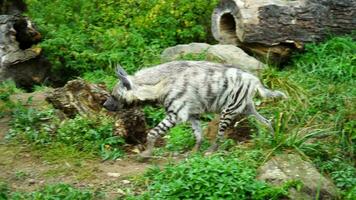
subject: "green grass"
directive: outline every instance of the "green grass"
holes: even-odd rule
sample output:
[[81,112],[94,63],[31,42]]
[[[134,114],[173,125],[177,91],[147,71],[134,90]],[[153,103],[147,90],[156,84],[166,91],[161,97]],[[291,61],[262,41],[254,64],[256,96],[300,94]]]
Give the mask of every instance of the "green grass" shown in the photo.
[[109,90],[111,91],[118,80],[115,73],[112,71],[96,70],[92,72],[85,72],[83,75],[83,79],[92,83],[101,84],[102,84],[106,85]]
[[210,14],[218,1],[197,0],[193,2],[188,0],[168,0],[126,1],[122,0],[114,1],[106,0],[102,1],[68,0],[26,0],[28,7],[28,14],[37,24],[44,38],[40,45],[44,50],[57,71],[67,76],[74,76],[99,69],[113,69],[117,63],[123,65],[127,71],[132,72],[139,68],[159,62],[159,53],[166,47],[181,43],[207,41],[212,38],[209,34]]
[[188,159],[175,165],[168,165],[163,168],[153,168],[146,173],[147,192],[133,199],[146,199],[150,198],[159,199],[277,199],[288,195],[287,188],[271,186],[263,182],[255,180],[256,172],[255,162],[249,162],[238,158],[233,155],[221,155],[217,154],[210,157],[195,156]]
[[73,199],[80,200],[85,200],[98,199],[102,198],[102,196],[93,192],[89,190],[83,190],[77,189],[67,184],[62,184],[62,183],[51,185],[47,185],[37,191],[31,192],[12,192],[8,186],[4,183],[0,183],[0,199],[17,200],[50,200],[54,199],[73,200]]
[[[260,113],[272,119],[276,135],[272,136],[252,118],[253,138],[245,153],[231,147],[228,154],[217,154],[211,157],[203,157],[196,155],[176,165],[168,165],[162,169],[156,168],[149,171],[144,177],[146,181],[143,185],[146,190],[139,198],[147,199],[153,197],[160,199],[188,198],[195,199],[220,197],[237,199],[275,199],[286,195],[286,187],[273,187],[255,180],[256,170],[262,163],[275,154],[293,151],[312,161],[323,174],[330,177],[341,191],[344,199],[355,199],[356,171],[355,167],[356,143],[356,108],[354,104],[356,97],[356,43],[353,35],[340,37],[334,37],[322,43],[306,45],[305,52],[296,54],[288,66],[281,71],[272,67],[263,73],[262,80],[267,87],[284,91],[288,94],[289,99],[284,101],[258,101]],[[120,63],[131,73],[143,67],[159,62],[159,54],[165,47],[181,43],[209,41],[208,35],[210,14],[217,1],[158,0],[140,1],[79,1],[74,4],[73,0],[55,1],[26,0],[29,5],[29,14],[38,24],[45,38],[41,45],[58,71],[64,71],[71,76],[83,75],[83,79],[96,83],[104,83],[111,89],[115,83],[116,78],[113,72],[116,63]],[[43,159],[51,162],[66,159],[79,168],[83,164],[79,158],[84,157],[90,159],[100,155],[103,159],[113,159],[122,156],[121,146],[123,141],[112,135],[112,121],[106,118],[94,119],[79,117],[61,122],[53,117],[53,110],[35,110],[18,108],[13,113],[12,129],[7,137],[18,141],[36,145]],[[167,139],[167,145],[164,151],[185,151],[194,145],[194,138],[188,125],[183,125],[172,129]],[[144,110],[149,128],[154,126],[164,118],[164,110],[145,106]],[[0,85],[1,108],[11,110],[8,104],[10,95],[17,92],[12,82]],[[203,60],[207,58],[205,53],[198,55],[186,55],[181,59]],[[55,176],[69,171],[61,168],[48,172],[48,176]],[[76,189],[67,186],[59,186],[60,195]],[[0,186],[0,196],[9,193]],[[91,175],[83,173],[77,176],[86,177]],[[53,147],[44,152],[50,143]]]
[[15,103],[10,100],[10,97],[11,95],[23,92],[24,91],[16,87],[16,85],[13,81],[7,80],[8,81],[1,82],[0,85],[0,118],[11,112],[11,109],[16,106]]
[[335,37],[321,44],[310,44],[306,46],[306,54],[297,55],[294,59],[294,66],[298,68],[302,72],[306,73],[311,74],[316,78],[327,80],[329,82],[333,82],[337,83],[342,82],[348,82],[356,77],[356,44],[352,37]]
[[83,117],[78,115],[73,119],[60,120],[55,114],[53,109],[50,108],[42,110],[38,110],[34,108],[27,108],[19,105],[13,110],[12,119],[10,123],[11,127],[6,137],[10,141],[24,142],[35,146],[46,151],[50,146],[52,150],[57,148],[62,149],[61,145],[73,148],[73,153],[84,152],[87,154],[101,156],[103,160],[114,159],[124,156],[124,153],[121,147],[125,143],[123,138],[113,135],[113,119],[108,116],[100,115],[96,117]]
[[352,189],[356,184],[354,177],[356,177],[355,167],[352,163],[356,162],[355,153],[356,145],[355,118],[356,108],[354,104],[356,96],[355,55],[355,47],[356,43],[350,35],[343,37],[336,37],[319,44],[310,44],[306,46],[306,52],[295,55],[290,65],[282,71],[271,69],[264,73],[263,82],[271,88],[277,88],[287,92],[289,97],[288,101],[262,103],[261,113],[273,119],[276,134],[272,136],[259,127],[259,124],[251,122],[258,128],[254,135],[254,148],[262,149],[267,152],[269,157],[276,153],[282,153],[286,150],[292,150],[313,161],[323,173],[330,176],[338,188],[347,195],[352,196]]

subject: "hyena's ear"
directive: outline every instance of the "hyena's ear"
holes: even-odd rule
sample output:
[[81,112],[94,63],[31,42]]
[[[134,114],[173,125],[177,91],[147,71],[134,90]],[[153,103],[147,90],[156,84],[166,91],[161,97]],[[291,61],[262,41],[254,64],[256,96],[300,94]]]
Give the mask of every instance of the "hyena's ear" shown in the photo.
[[126,71],[119,65],[117,65],[116,72],[116,74],[120,80],[124,87],[126,87],[127,90],[131,90],[132,89],[132,85],[128,77],[128,75]]

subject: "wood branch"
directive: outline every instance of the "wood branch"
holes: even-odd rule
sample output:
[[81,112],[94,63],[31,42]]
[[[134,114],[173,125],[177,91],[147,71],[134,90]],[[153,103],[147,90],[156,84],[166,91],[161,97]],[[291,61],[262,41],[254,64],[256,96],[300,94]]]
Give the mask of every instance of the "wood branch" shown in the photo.
[[356,0],[350,0],[263,0],[259,1],[251,0],[221,0],[220,4],[215,9],[212,16],[212,31],[214,38],[223,44],[235,44],[254,53],[263,55],[271,51],[269,50],[259,50],[262,48],[274,47],[273,52],[286,52],[283,48],[294,49],[302,48],[304,43],[321,41],[331,34],[340,35],[350,33],[356,29]]

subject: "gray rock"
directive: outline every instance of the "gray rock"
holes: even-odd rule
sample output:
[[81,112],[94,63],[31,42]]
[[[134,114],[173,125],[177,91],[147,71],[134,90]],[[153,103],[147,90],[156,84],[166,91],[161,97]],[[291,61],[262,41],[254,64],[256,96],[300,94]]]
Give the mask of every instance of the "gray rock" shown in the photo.
[[320,174],[313,165],[309,162],[303,160],[299,155],[293,154],[282,154],[274,157],[264,164],[259,170],[259,174],[257,178],[261,180],[265,181],[274,185],[280,185],[288,181],[294,180],[298,180],[302,182],[303,186],[300,191],[294,190],[296,189],[291,189],[289,195],[290,199],[315,199],[319,194],[319,199],[338,199],[338,194],[337,189],[333,183],[328,179]]
[[164,62],[168,62],[171,61],[176,60],[185,55],[192,54],[196,54],[196,55],[204,53],[209,49],[211,45],[204,43],[192,43],[188,44],[183,44],[170,47],[164,50],[161,56],[161,60]]
[[209,60],[217,60],[222,63],[231,64],[239,68],[253,72],[262,70],[265,66],[263,63],[254,58],[255,57],[250,56],[241,49],[233,45],[213,45],[208,49],[207,54],[207,56]]
[[184,56],[191,54],[196,55],[204,55],[208,61],[213,61],[218,62],[226,64],[230,64],[235,67],[249,71],[256,74],[260,71],[266,67],[264,64],[253,57],[247,54],[241,49],[233,45],[211,45],[204,43],[191,43],[189,44],[179,45],[172,47],[170,47],[164,50],[161,56],[161,61],[166,62],[180,59]]

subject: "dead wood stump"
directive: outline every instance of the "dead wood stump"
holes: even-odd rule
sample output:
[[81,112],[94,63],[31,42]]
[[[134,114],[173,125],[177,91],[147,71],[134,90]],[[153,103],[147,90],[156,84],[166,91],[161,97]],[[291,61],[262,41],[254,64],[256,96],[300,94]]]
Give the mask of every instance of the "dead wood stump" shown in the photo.
[[126,142],[130,144],[135,144],[144,143],[146,138],[146,124],[143,112],[137,108],[129,109],[114,113],[110,112],[103,108],[103,104],[110,95],[105,86],[101,84],[92,84],[88,83],[83,80],[71,80],[64,87],[55,89],[46,94],[46,100],[50,103],[57,109],[61,110],[67,117],[72,118],[78,115],[86,116],[89,117],[101,114],[107,115],[113,117],[115,121],[114,128],[114,134],[125,138]]
[[49,75],[51,66],[49,62],[41,55],[41,48],[35,47],[33,45],[41,41],[41,35],[34,27],[29,19],[21,16],[7,15],[0,15],[0,82],[9,79],[15,80],[16,85],[25,88],[30,88],[35,84],[43,83]]

